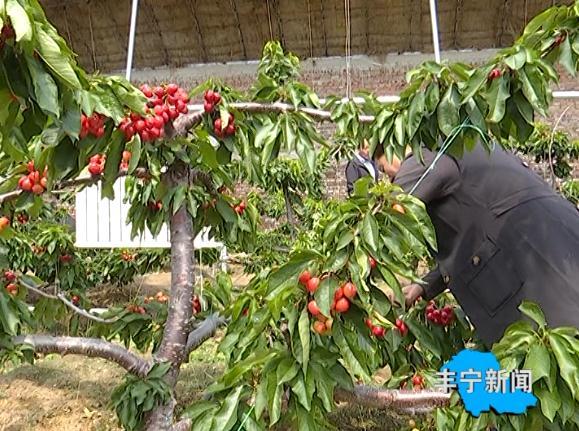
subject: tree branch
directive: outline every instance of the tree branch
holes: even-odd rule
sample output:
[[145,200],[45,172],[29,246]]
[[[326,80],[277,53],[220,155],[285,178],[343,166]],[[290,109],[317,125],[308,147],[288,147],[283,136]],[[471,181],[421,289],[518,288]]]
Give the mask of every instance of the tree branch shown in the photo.
[[188,354],[197,348],[207,340],[212,337],[213,337],[219,327],[226,324],[226,319],[217,313],[215,313],[208,317],[195,329],[188,336],[186,349]]
[[56,294],[52,294],[45,292],[39,288],[30,285],[20,279],[19,283],[29,290],[30,290],[46,298],[62,301],[66,306],[76,313],[80,315],[96,322],[106,324],[110,324],[115,322],[119,320],[119,316],[111,319],[104,319],[100,317],[92,315],[87,311],[75,305],[70,301],[66,297],[62,292],[57,292]]
[[377,388],[361,385],[357,385],[353,391],[349,391],[341,389],[336,389],[334,394],[337,401],[345,401],[372,408],[388,408],[406,411],[411,411],[426,412],[439,407],[443,407],[449,404],[451,394],[433,390],[413,391],[407,391]]
[[[235,102],[228,105],[233,109],[248,113],[275,113],[282,114],[288,112],[301,112],[306,114],[318,121],[331,121],[331,112],[326,110],[304,107],[296,107],[290,104],[279,102],[269,103],[247,102]],[[185,136],[188,130],[201,123],[202,119],[205,114],[203,111],[197,111],[179,117],[174,123],[174,127],[173,136]],[[376,118],[371,115],[361,115],[358,120],[362,123],[371,123]]]
[[[94,184],[101,180],[101,176],[84,175],[73,179],[68,180],[64,180],[55,184],[52,189],[55,191],[78,186],[90,184]],[[0,205],[6,201],[12,200],[18,197],[23,191],[19,189],[0,195]],[[132,175],[138,178],[147,178],[149,175],[146,169],[142,168],[136,168]],[[126,170],[118,171],[117,178],[119,178],[129,175]]]
[[96,338],[68,337],[64,336],[60,337],[55,337],[47,335],[25,335],[12,338],[13,343],[19,345],[27,344],[32,346],[35,352],[44,354],[55,353],[62,355],[73,354],[102,358],[116,363],[131,373],[141,377],[145,377],[150,369],[151,365],[149,362],[137,356],[121,346]]

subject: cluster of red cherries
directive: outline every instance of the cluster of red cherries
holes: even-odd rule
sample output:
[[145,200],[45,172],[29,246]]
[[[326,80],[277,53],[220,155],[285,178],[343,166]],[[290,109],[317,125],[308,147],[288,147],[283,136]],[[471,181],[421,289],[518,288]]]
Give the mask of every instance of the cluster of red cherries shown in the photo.
[[27,166],[28,174],[21,177],[18,182],[18,185],[21,190],[34,193],[34,194],[39,195],[43,193],[46,189],[47,181],[47,168],[42,175],[34,166],[34,161],[28,161]]
[[238,215],[242,215],[244,212],[246,208],[246,205],[244,201],[241,201],[240,203],[236,205],[232,205],[232,206],[234,210]]
[[172,83],[164,86],[159,86],[152,88],[145,84],[139,88],[148,100],[145,117],[137,113],[132,113],[121,121],[119,127],[123,132],[127,141],[130,141],[134,135],[138,134],[143,142],[151,142],[163,137],[165,132],[165,125],[171,121],[175,120],[182,114],[188,113],[188,107],[189,97],[185,90],[179,87],[177,84]]
[[437,307],[434,301],[430,301],[427,306],[425,310],[426,317],[428,321],[434,324],[444,326],[450,326],[454,322],[455,316],[453,307],[450,305],[445,305],[441,310]]
[[104,115],[94,112],[89,118],[83,113],[81,116],[81,130],[79,136],[81,140],[87,136],[91,135],[97,138],[101,138],[105,133],[105,124],[106,118]]
[[15,283],[17,279],[17,275],[12,271],[10,270],[6,270],[3,275],[4,275],[4,278],[8,284],[5,287],[6,291],[11,295],[15,296],[18,292],[18,285]]
[[222,138],[233,136],[236,130],[234,115],[230,113],[228,118],[227,125],[223,124],[222,120],[219,113],[214,108],[221,103],[221,97],[218,92],[211,90],[207,90],[204,95],[204,111],[208,114],[212,116],[213,121],[214,133],[217,137]]

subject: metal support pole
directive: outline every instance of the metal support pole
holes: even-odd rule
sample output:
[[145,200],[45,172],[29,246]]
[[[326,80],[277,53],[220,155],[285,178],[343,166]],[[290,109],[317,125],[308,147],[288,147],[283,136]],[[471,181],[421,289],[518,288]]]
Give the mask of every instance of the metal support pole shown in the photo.
[[139,0],[132,0],[132,6],[130,26],[129,39],[127,55],[126,72],[126,79],[130,81],[131,77],[133,59],[134,51],[135,37],[137,21],[137,17]]
[[440,52],[439,37],[438,28],[437,15],[436,0],[430,0],[430,8],[431,24],[432,30],[433,44],[436,63],[440,63],[441,58],[440,57]]

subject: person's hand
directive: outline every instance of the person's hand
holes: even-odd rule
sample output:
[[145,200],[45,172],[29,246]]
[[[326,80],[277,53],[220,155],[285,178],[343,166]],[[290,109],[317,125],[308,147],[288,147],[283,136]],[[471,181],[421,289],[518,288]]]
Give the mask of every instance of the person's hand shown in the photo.
[[402,291],[405,297],[406,307],[411,307],[415,303],[417,299],[425,293],[423,287],[417,284],[410,284],[410,285],[403,287]]

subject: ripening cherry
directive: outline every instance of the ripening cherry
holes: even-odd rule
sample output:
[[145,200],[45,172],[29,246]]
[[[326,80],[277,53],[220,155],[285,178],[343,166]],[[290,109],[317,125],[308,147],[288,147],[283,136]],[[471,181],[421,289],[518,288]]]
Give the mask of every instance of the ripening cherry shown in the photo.
[[310,279],[311,279],[311,275],[309,271],[308,270],[304,270],[300,275],[298,279],[301,284],[305,286]]
[[312,294],[316,291],[320,283],[320,279],[317,277],[313,277],[307,282],[306,287],[307,291]]

